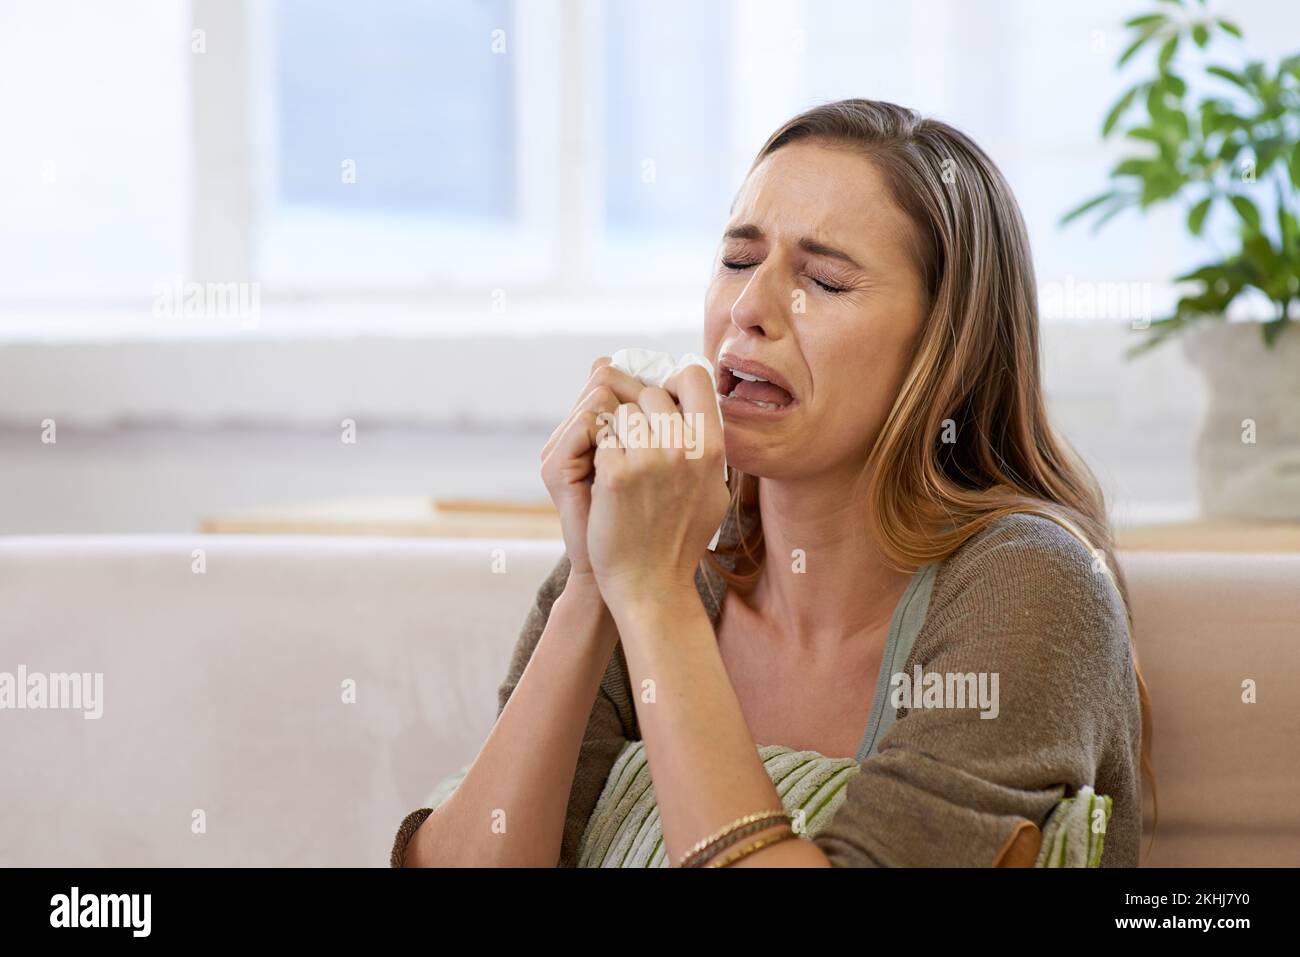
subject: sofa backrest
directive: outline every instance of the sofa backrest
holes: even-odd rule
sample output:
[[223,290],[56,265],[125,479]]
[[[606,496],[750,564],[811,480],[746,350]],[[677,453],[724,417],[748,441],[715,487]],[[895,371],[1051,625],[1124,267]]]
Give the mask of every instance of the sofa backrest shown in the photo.
[[[86,708],[1,710],[0,866],[385,865],[397,823],[446,775],[472,759],[491,727],[508,658],[539,585],[561,554],[560,542],[238,536],[122,537],[0,537],[0,672],[102,677],[102,717],[86,718]],[[1139,658],[1154,698],[1155,760],[1162,819],[1149,864],[1300,863],[1300,813],[1294,801],[1300,770],[1300,556],[1137,553],[1121,557],[1132,591]],[[1243,680],[1257,681],[1258,703],[1241,703]]]
[[[0,711],[0,808],[0,866],[384,865],[401,816],[420,805],[437,778],[473,757],[496,716],[496,689],[536,588],[562,552],[559,542],[194,536],[0,538],[0,672],[103,673],[103,716],[89,720],[77,711]],[[194,834],[197,810],[207,832]]]
[[1300,554],[1133,552],[1119,555],[1130,587],[1137,658],[1153,699],[1153,757],[1160,818],[1152,836],[1149,813],[1143,841],[1144,866],[1294,866],[1300,863],[1300,637]]

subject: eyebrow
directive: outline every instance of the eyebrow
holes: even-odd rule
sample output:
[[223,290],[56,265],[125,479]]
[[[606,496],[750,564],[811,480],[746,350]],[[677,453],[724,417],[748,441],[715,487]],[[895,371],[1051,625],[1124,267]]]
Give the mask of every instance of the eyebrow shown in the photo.
[[[861,265],[847,253],[839,249],[805,236],[798,241],[799,248],[811,255],[835,259],[861,270]],[[727,229],[724,233],[724,239],[732,239],[752,241],[759,241],[765,238],[763,232],[758,226],[751,224],[744,224]]]

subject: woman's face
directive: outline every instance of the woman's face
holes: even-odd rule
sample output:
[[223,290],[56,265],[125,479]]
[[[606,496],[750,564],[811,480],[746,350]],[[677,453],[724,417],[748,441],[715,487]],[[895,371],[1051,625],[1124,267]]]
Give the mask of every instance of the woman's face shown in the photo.
[[[908,243],[909,221],[888,196],[884,180],[870,160],[859,152],[804,140],[780,148],[756,167],[744,184],[726,228],[705,302],[705,348],[714,361],[724,414],[727,461],[747,473],[770,478],[799,478],[835,470],[858,471],[865,461],[903,381],[926,310],[926,294]],[[784,388],[749,380],[755,376],[780,384]]]

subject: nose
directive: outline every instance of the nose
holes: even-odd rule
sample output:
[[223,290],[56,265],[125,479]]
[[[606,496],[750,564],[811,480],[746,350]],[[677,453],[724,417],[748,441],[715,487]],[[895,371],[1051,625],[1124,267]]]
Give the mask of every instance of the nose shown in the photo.
[[788,326],[788,317],[793,301],[792,297],[794,286],[780,279],[780,265],[775,255],[769,255],[763,262],[753,267],[749,280],[731,308],[731,323],[742,331],[758,334],[768,338],[780,338]]

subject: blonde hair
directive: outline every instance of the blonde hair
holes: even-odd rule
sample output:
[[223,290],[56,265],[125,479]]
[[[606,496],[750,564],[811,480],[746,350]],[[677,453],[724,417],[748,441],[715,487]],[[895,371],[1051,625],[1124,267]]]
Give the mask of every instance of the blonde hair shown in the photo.
[[[869,456],[858,486],[868,504],[867,516],[886,561],[901,571],[942,560],[1000,516],[1027,511],[1052,519],[1074,533],[1103,565],[1122,598],[1128,623],[1142,718],[1141,767],[1150,781],[1156,818],[1150,698],[1132,643],[1132,617],[1123,570],[1115,560],[1103,493],[1083,459],[1052,429],[1042,391],[1035,273],[1027,233],[1012,191],[993,161],[969,137],[952,127],[891,103],[851,98],[818,106],[791,119],[767,139],[750,170],[782,146],[802,140],[864,152],[881,172],[896,203],[915,226],[908,237],[930,304],[909,370]],[[732,468],[729,484],[739,540],[716,553],[733,561],[730,569],[706,552],[706,561],[735,588],[748,589],[760,576],[764,555],[761,525],[753,514],[755,537],[746,534],[741,510],[757,498],[757,479]],[[945,428],[975,441],[941,442]]]

